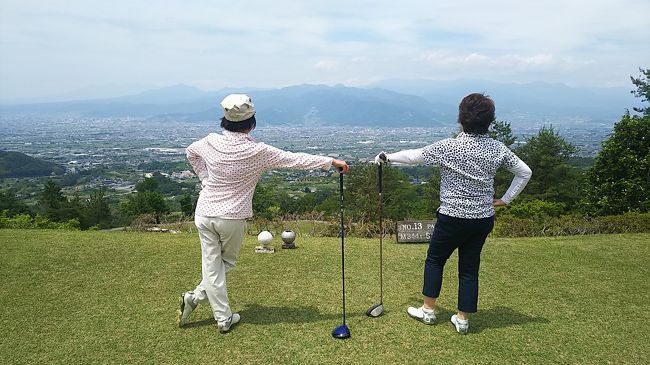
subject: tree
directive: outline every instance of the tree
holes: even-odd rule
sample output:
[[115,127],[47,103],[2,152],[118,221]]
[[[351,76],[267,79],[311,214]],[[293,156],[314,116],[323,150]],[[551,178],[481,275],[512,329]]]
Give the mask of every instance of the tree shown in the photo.
[[[611,214],[619,214],[630,211],[650,212],[650,107],[644,108],[635,108],[637,112],[642,112],[644,116],[631,116],[628,112],[615,124],[613,134],[604,142],[594,164],[588,173],[588,179],[587,196],[585,204],[589,212],[600,215]],[[631,77],[631,81],[638,89],[632,92],[644,102],[650,101],[650,69],[640,69],[642,75],[637,78]]]
[[144,180],[138,183],[135,187],[136,191],[140,192],[151,191],[158,191],[159,184],[157,180],[153,178],[145,178]]
[[[620,121],[615,124],[613,134],[604,142],[592,168],[589,170],[586,205],[589,212],[601,215],[610,214],[621,214],[629,211],[650,212],[650,108],[646,108],[635,110],[644,112],[644,116],[632,116],[627,113]],[[648,80],[650,69],[642,70],[645,76],[645,80],[641,78],[631,80],[638,88],[635,94],[647,102],[650,92]]]
[[493,122],[490,126],[488,133],[490,137],[499,141],[500,141],[509,147],[516,142],[516,137],[513,135],[510,123],[505,121],[497,121],[499,120]]
[[60,209],[68,200],[62,195],[61,187],[52,180],[48,179],[45,183],[40,197],[39,204],[43,210],[53,210]]
[[160,216],[169,211],[169,209],[162,194],[152,191],[146,191],[142,192],[139,192],[132,194],[127,197],[127,201],[123,204],[123,208],[127,213],[132,215],[153,214],[155,218],[156,224],[160,223]]
[[269,209],[270,207],[275,205],[275,196],[274,191],[277,187],[271,184],[258,183],[255,189],[252,201],[254,215],[261,218],[272,219],[272,215]]
[[309,192],[311,193],[306,193],[299,199],[298,206],[298,213],[302,213],[309,212],[313,211],[315,207],[317,204],[316,198],[316,194]]
[[[378,173],[377,166],[373,164],[360,164],[353,167],[347,177],[345,196],[347,210],[353,218],[366,222],[378,221]],[[383,195],[384,205],[383,210],[384,216],[396,220],[404,219],[412,213],[414,206],[419,200],[415,187],[411,185],[408,175],[396,168],[389,166],[383,166]]]
[[435,218],[436,212],[440,205],[439,194],[440,196],[440,169],[437,167],[426,166],[425,168],[431,171],[427,180],[422,184],[415,186],[415,190],[417,194],[418,198],[412,202],[413,206],[411,211],[409,217],[416,219],[430,219]]
[[194,213],[194,202],[192,197],[189,193],[185,193],[180,199],[180,202],[181,210],[185,216],[192,216]]
[[567,142],[552,126],[544,126],[539,130],[538,134],[527,139],[526,144],[516,149],[518,156],[533,170],[533,176],[526,188],[526,197],[530,199],[537,199],[565,203],[568,208],[574,208],[574,204],[580,199],[580,174],[576,168],[568,164],[569,157],[577,151],[576,147]]
[[81,228],[84,229],[94,226],[98,226],[101,228],[106,228],[110,226],[112,217],[110,207],[105,196],[106,190],[103,186],[91,193],[88,200],[83,208],[83,214],[80,220]]
[[63,194],[61,188],[57,183],[50,179],[48,179],[45,184],[41,193],[38,204],[39,212],[51,220],[57,222],[63,222],[75,218],[79,219],[82,214],[80,200],[77,195],[73,200],[69,201]]
[[0,193],[0,212],[6,211],[8,217],[12,217],[19,214],[29,214],[30,212],[29,207],[15,196],[17,195],[12,191],[4,191]]
[[[641,98],[643,102],[650,102],[650,69],[645,69],[639,68],[641,75],[637,78],[630,76],[632,82],[638,89],[631,91],[635,96]],[[650,107],[643,107],[639,108],[635,107],[633,109],[638,112],[642,113],[646,116],[650,115]]]
[[122,207],[124,211],[131,215],[152,214],[154,215],[156,223],[160,223],[160,216],[170,210],[162,194],[157,191],[158,187],[158,182],[152,178],[146,178],[136,185],[137,192],[130,194]]

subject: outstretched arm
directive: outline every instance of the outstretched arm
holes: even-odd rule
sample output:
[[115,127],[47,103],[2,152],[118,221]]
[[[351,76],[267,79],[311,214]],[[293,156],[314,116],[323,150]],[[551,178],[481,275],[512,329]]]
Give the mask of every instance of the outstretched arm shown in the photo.
[[[378,155],[375,159],[375,161],[379,162],[383,161],[386,162],[406,164],[424,164],[425,162],[422,149],[414,149],[410,150],[406,150],[400,151],[395,153],[387,154],[383,152]],[[384,160],[380,155],[384,154],[387,160]]]
[[337,168],[342,170],[346,174],[348,170],[348,166],[345,161],[334,159],[330,157],[315,155],[304,153],[295,153],[282,150],[268,145],[264,145],[264,157],[268,168],[282,168],[305,169],[313,169],[320,168],[327,171],[333,164]]

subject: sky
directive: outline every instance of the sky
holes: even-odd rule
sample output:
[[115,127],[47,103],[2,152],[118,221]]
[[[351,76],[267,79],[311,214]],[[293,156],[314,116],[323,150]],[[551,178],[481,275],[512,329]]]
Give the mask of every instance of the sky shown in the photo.
[[9,100],[78,94],[121,94],[184,83],[209,91],[232,87],[274,88],[306,83],[313,84],[364,86],[384,79],[479,79],[503,82],[558,82],[573,86],[630,86],[629,75],[639,75],[639,67],[650,68],[650,0],[554,0],[538,1],[514,0],[473,1],[466,0],[388,1],[286,1],[210,1],[186,0],[180,1],[0,0],[0,99]]

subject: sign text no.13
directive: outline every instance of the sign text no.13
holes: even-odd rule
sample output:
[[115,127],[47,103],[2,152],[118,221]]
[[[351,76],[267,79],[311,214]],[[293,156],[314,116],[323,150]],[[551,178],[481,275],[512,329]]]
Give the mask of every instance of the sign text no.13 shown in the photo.
[[436,220],[413,220],[411,221],[399,221],[396,223],[397,241],[399,243],[424,242],[429,242]]

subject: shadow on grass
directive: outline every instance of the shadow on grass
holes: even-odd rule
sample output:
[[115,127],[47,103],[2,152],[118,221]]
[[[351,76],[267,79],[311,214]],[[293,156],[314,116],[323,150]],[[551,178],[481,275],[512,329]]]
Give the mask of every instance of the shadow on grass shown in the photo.
[[216,321],[212,318],[208,318],[203,320],[202,320],[185,324],[181,329],[186,329],[199,327],[209,325],[215,325],[216,327]]
[[[326,314],[322,313],[314,306],[285,307],[275,306],[263,306],[256,304],[246,305],[246,307],[239,312],[247,323],[267,325],[267,324],[288,323],[304,323],[317,322],[341,318],[341,314]],[[346,313],[346,317],[352,317],[360,315],[355,313]]]
[[[238,312],[242,318],[242,322],[249,324],[256,324],[265,325],[283,323],[307,323],[323,321],[341,318],[341,314],[323,314],[315,306],[303,307],[290,307],[268,306],[262,306],[257,304],[248,305],[242,310]],[[209,325],[215,325],[216,321],[212,318],[189,323],[183,326],[183,329],[199,327]],[[346,318],[355,317],[361,315],[356,313],[346,313]]]
[[[501,306],[497,306],[489,309],[481,309],[475,314],[471,315],[470,326],[470,333],[479,333],[485,330],[524,325],[530,323],[541,323],[546,324],[551,322],[547,319],[542,317],[536,317],[518,312],[510,308]],[[457,314],[455,310],[451,310],[438,306],[436,310],[439,323],[448,322],[451,326],[450,318],[453,314]]]
[[530,323],[538,323],[547,324],[551,322],[544,317],[534,316],[518,312],[510,308],[501,306],[496,307],[484,310],[480,310],[477,314],[471,330],[472,332],[479,333],[483,330],[487,329],[500,328],[515,326],[519,326]]

